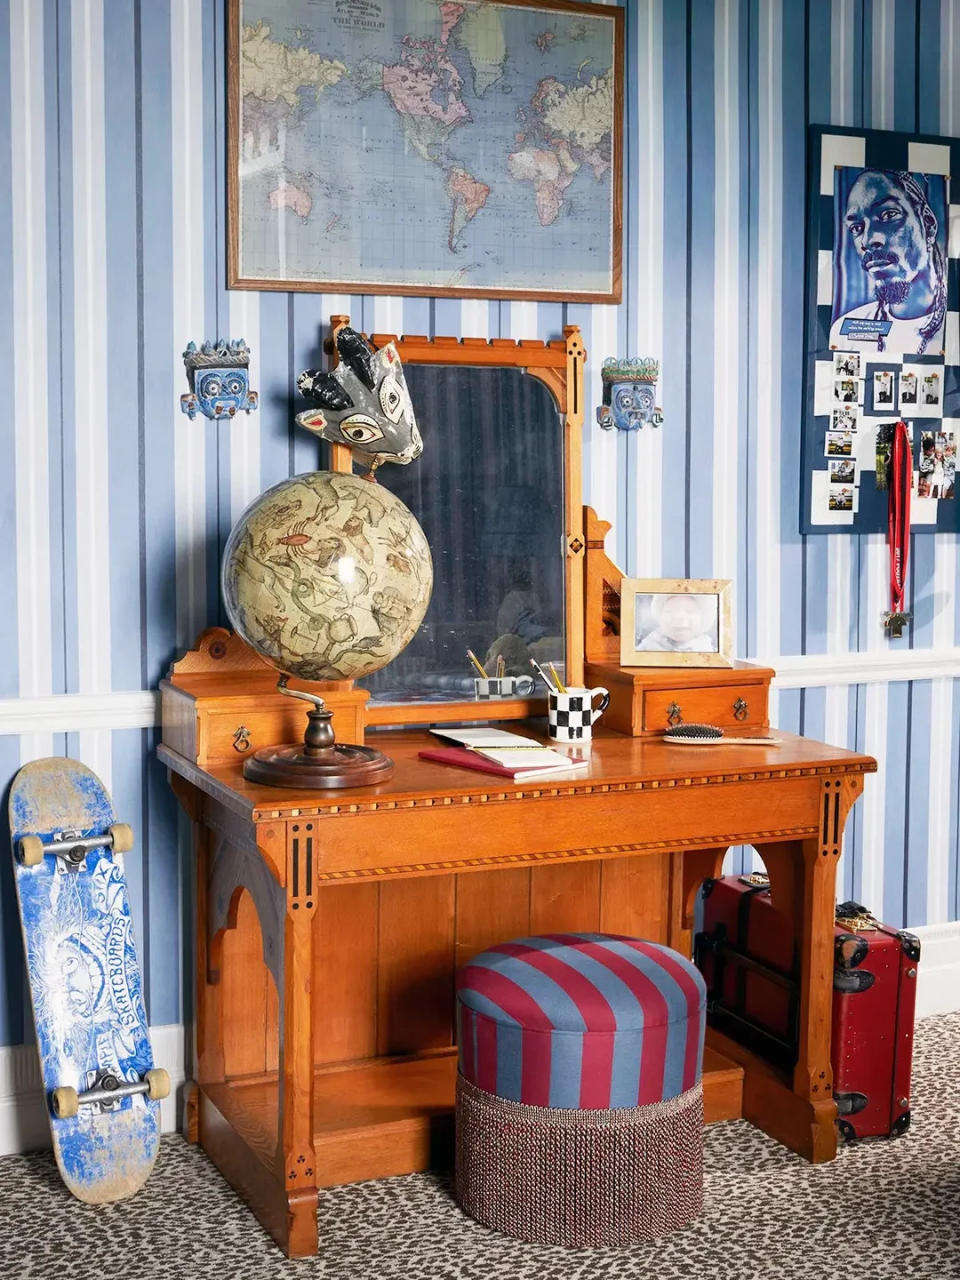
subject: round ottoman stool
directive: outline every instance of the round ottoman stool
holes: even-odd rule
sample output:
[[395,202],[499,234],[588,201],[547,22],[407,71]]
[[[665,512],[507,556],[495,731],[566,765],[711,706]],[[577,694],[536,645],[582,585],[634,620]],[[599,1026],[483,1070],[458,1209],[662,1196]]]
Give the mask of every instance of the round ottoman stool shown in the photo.
[[635,1244],[685,1226],[702,1211],[702,1062],[706,993],[704,981],[692,963],[665,946],[630,937],[601,934],[555,934],[503,942],[474,958],[457,973],[459,1065],[456,1112],[456,1198],[463,1209],[480,1222],[521,1240],[575,1247]]

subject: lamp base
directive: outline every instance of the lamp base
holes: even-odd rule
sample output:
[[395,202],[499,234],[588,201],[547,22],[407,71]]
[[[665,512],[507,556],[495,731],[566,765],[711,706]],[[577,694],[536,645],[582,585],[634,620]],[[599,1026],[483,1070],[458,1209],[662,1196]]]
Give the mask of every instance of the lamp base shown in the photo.
[[308,715],[308,726],[302,742],[262,748],[246,761],[243,768],[244,777],[251,781],[273,786],[309,789],[326,789],[368,786],[387,780],[394,771],[393,761],[379,750],[356,744],[340,744],[336,742],[331,722],[332,713],[323,707],[322,699],[285,689],[285,678],[281,677],[278,687],[280,691],[316,703]]
[[243,768],[244,777],[251,781],[273,786],[309,789],[325,789],[367,786],[387,780],[394,771],[393,761],[379,750],[352,744],[336,744],[326,750],[325,756],[306,755],[303,742],[261,749],[246,761]]

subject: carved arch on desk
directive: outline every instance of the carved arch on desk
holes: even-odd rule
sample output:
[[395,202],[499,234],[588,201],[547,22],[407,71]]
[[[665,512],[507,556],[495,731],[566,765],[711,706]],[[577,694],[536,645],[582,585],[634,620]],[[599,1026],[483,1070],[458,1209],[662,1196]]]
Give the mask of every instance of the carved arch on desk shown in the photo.
[[796,841],[779,841],[752,845],[763,862],[770,880],[771,904],[790,918],[798,918],[802,903],[804,879],[804,859],[811,859],[815,863],[837,863],[842,852],[845,823],[851,807],[863,790],[864,774],[847,774],[840,776],[829,776],[822,779],[820,821],[816,835],[802,843],[802,857],[798,855]]
[[260,854],[234,844],[222,835],[218,835],[208,880],[208,964],[211,975],[219,972],[225,930],[236,928],[240,901],[243,893],[248,892],[253,900],[259,922],[264,963],[273,977],[279,995],[283,992],[286,893],[271,873]]

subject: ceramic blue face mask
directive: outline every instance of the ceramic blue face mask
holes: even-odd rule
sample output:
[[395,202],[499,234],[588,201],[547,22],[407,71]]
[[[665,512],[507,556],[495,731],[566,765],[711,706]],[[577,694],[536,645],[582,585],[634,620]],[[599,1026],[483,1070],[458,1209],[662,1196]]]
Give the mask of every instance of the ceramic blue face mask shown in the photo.
[[212,420],[231,419],[240,409],[248,413],[258,407],[258,393],[249,389],[249,350],[241,339],[233,341],[204,342],[198,351],[195,343],[189,342],[183,356],[191,392],[181,396],[181,410],[192,419],[199,413]]
[[603,381],[603,404],[597,408],[597,420],[602,429],[611,430],[635,431],[647,424],[661,426],[662,412],[655,402],[655,389],[659,371],[658,362],[650,358],[618,360],[609,357],[604,363],[601,373]]
[[318,407],[297,414],[298,424],[332,442],[345,445],[367,456],[374,467],[385,461],[407,464],[421,455],[422,444],[396,346],[391,343],[375,351],[362,335],[348,326],[338,332],[336,341],[339,363],[330,373],[306,369],[297,379],[297,388]]

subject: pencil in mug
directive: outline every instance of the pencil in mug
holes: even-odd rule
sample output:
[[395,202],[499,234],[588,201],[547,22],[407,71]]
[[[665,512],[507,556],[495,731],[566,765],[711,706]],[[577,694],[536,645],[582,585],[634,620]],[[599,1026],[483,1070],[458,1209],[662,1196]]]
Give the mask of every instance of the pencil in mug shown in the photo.
[[548,665],[551,673],[556,684],[556,691],[562,694],[567,693],[566,688],[558,676],[554,663],[550,662]]
[[556,688],[549,678],[546,673],[537,661],[531,657],[530,664],[536,671],[550,692],[557,692]]
[[484,667],[471,649],[467,648],[466,653],[468,658],[481,677],[485,679],[489,678]]

